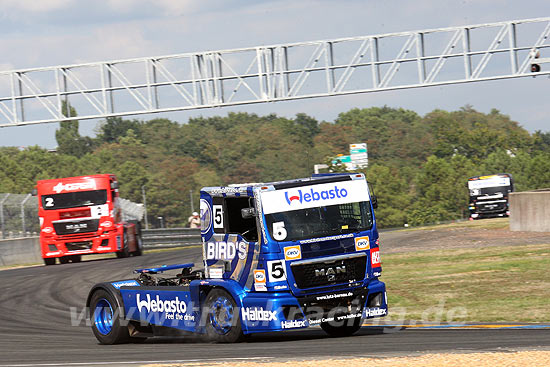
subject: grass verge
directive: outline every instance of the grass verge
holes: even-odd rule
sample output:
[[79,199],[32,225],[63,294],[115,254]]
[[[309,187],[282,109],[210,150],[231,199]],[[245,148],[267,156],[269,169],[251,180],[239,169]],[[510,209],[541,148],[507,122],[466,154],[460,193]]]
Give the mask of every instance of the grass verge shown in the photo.
[[525,245],[521,246],[491,247],[484,249],[466,249],[430,251],[402,254],[390,254],[383,257],[383,269],[382,280],[386,283],[390,313],[389,320],[403,320],[412,319],[433,322],[443,321],[452,322],[476,321],[491,322],[507,321],[546,322],[550,321],[550,277],[548,273],[550,266],[550,245]]
[[437,224],[426,226],[416,227],[412,227],[405,229],[399,229],[402,231],[430,230],[433,229],[444,229],[448,228],[450,229],[459,228],[482,229],[509,229],[509,218],[491,218],[489,219],[477,220],[473,221],[467,220],[463,220],[451,223],[441,224]]

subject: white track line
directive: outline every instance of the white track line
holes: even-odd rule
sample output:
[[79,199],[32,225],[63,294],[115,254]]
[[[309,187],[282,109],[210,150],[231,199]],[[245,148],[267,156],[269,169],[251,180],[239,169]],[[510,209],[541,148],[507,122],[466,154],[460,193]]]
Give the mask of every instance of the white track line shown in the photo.
[[84,366],[107,365],[141,364],[160,364],[164,363],[167,364],[180,363],[203,362],[212,362],[219,361],[220,363],[228,361],[236,361],[259,360],[271,359],[274,357],[251,357],[247,358],[243,357],[241,358],[223,358],[223,362],[221,359],[199,359],[177,360],[168,360],[146,361],[122,361],[100,362],[71,362],[49,363],[25,364],[0,364],[0,367],[39,367],[62,366]]

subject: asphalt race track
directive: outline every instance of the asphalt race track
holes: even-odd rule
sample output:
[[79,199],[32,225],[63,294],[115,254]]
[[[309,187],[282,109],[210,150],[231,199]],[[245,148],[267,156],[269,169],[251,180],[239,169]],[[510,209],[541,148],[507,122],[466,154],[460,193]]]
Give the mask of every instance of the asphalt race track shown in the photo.
[[[460,351],[488,351],[529,348],[549,349],[550,345],[550,328],[527,328],[517,329],[501,328],[467,329],[433,328],[385,329],[378,327],[365,327],[352,337],[344,338],[328,338],[320,328],[312,328],[298,331],[257,335],[242,343],[229,345],[203,343],[199,340],[190,338],[153,338],[142,344],[103,346],[98,344],[90,329],[82,318],[83,308],[88,291],[94,283],[131,277],[134,268],[176,263],[194,262],[199,264],[202,257],[200,248],[189,248],[175,251],[150,253],[140,257],[123,259],[85,260],[81,263],[50,266],[40,266],[0,271],[0,366],[117,364],[168,361],[215,360],[219,361],[238,358],[307,358],[325,356],[388,356],[412,354],[417,352]],[[78,326],[72,326],[71,320],[81,320]]]

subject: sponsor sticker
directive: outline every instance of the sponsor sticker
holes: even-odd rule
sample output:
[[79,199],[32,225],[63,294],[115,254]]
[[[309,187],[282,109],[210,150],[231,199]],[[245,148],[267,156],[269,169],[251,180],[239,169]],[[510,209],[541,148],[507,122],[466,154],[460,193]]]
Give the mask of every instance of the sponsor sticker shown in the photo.
[[96,188],[96,183],[93,179],[89,181],[76,183],[69,183],[64,185],[64,184],[60,182],[56,185],[52,188],[56,193],[60,193],[64,191],[86,190],[95,190]]
[[372,250],[371,253],[371,264],[372,268],[379,267],[381,266],[380,259],[380,254],[378,249],[376,250]]
[[287,321],[283,321],[281,322],[281,326],[283,329],[298,328],[302,328],[307,326],[307,322],[304,320],[291,320]]
[[[143,294],[137,293],[136,298],[136,303],[139,312],[158,313],[163,313],[166,320],[194,321],[195,317],[196,316],[187,314],[187,305],[184,299],[180,299],[177,295],[175,298],[165,298],[158,295],[155,295],[153,299],[150,294]],[[142,296],[146,296],[143,299]]]
[[344,298],[353,296],[353,292],[348,292],[346,293],[334,294],[330,294],[326,295],[318,296],[316,298],[317,301],[326,300],[336,299],[340,298]]
[[254,275],[255,283],[261,283],[265,284],[266,282],[266,274],[264,269],[257,269],[255,270],[254,271]]
[[370,249],[369,237],[367,236],[363,236],[365,237],[359,237],[355,238],[355,247],[356,251],[362,251]]
[[264,310],[263,307],[245,307],[241,309],[242,319],[244,321],[276,321],[278,320],[276,316],[276,311]]
[[380,308],[366,308],[365,311],[365,317],[373,317],[382,316],[386,315],[387,311],[386,309]]
[[264,213],[267,214],[331,205],[344,204],[354,202],[370,200],[367,185],[365,180],[352,180],[354,181],[310,185],[298,188],[281,189],[270,191],[261,192]]
[[266,282],[267,281],[266,277],[266,273],[264,269],[258,269],[254,270],[254,281],[255,279],[254,287],[255,291],[267,291]]
[[110,283],[117,289],[120,289],[121,287],[128,286],[139,286],[140,284],[135,280],[126,280],[122,281],[114,282]]
[[223,277],[224,269],[222,268],[216,267],[212,267],[210,268],[209,269],[209,277],[215,279],[222,279]]
[[200,211],[201,229],[201,233],[204,234],[208,233],[211,227],[212,210],[209,203],[204,199],[200,199]]
[[301,249],[300,245],[293,245],[295,246],[290,246],[284,247],[284,252],[285,260],[296,260],[301,259]]
[[248,250],[248,246],[246,242],[242,241],[238,242],[224,241],[219,241],[215,242],[210,242],[206,243],[206,260],[224,260],[229,261],[233,260],[237,255],[240,260],[246,259]]

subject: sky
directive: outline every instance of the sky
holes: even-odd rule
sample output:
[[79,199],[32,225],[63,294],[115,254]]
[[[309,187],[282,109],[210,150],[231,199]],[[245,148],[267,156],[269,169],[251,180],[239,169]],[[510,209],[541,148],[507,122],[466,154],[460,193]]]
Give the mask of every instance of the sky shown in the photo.
[[[369,35],[550,16],[550,0],[532,0],[528,2],[507,0],[342,0],[173,0],[0,0],[0,49],[4,50],[0,59],[0,70],[8,70],[194,52]],[[378,106],[402,107],[424,115],[436,109],[453,111],[467,105],[486,113],[494,108],[509,116],[529,131],[550,131],[550,104],[547,100],[550,79],[538,77],[351,95],[178,112],[168,114],[138,116],[144,120],[162,116],[183,123],[192,117],[222,115],[239,111],[264,115],[272,113],[290,118],[302,112],[323,121],[334,121],[340,113],[351,109]],[[55,133],[58,123],[0,128],[0,146],[28,146],[37,145],[47,148],[56,148]],[[93,136],[100,120],[80,121],[80,134]]]

